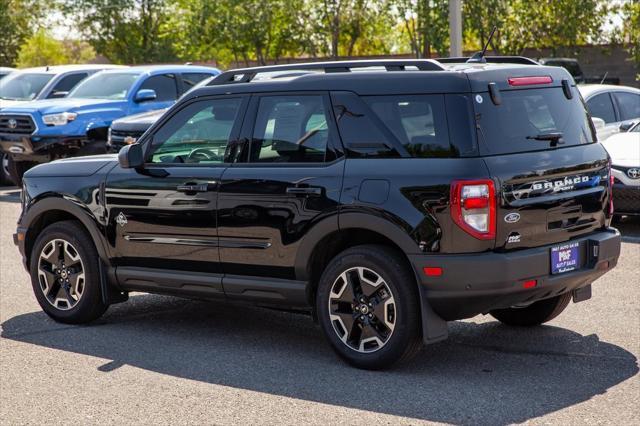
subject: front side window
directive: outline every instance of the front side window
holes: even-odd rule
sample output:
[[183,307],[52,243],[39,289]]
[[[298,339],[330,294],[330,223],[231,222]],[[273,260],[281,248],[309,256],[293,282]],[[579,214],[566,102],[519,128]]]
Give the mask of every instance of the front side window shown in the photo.
[[611,123],[616,121],[614,109],[609,93],[603,93],[593,97],[586,102],[588,110],[592,117],[601,119],[605,121],[605,123]]
[[156,96],[156,101],[161,102],[172,101],[176,100],[178,95],[175,75],[171,74],[164,74],[150,77],[141,85],[140,90],[147,89],[155,90]]
[[260,99],[253,135],[251,147],[250,161],[264,163],[287,162],[324,162],[330,134],[326,113],[326,108],[323,96],[319,95],[303,95],[301,96],[265,96]]
[[99,99],[122,100],[126,99],[129,92],[132,86],[139,77],[139,73],[128,73],[124,72],[120,73],[112,72],[99,72],[79,83],[73,91],[67,96],[70,98],[84,98]]
[[237,117],[241,108],[242,98],[227,98],[195,102],[187,106],[176,114],[156,132],[153,139],[151,153],[148,162],[162,164],[218,164],[224,161],[225,150]]
[[15,100],[26,101],[35,99],[49,81],[53,78],[53,74],[20,73],[18,72],[5,78],[0,81],[0,99],[9,100]]

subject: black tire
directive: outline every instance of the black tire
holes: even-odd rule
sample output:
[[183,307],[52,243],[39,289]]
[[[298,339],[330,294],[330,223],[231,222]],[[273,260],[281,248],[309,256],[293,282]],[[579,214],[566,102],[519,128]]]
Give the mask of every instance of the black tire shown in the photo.
[[[316,306],[319,322],[326,338],[339,356],[355,367],[373,370],[387,368],[398,362],[405,361],[416,355],[422,347],[422,335],[419,296],[415,277],[411,269],[396,251],[384,246],[376,245],[363,245],[348,249],[339,254],[330,262],[320,279],[317,291]],[[394,303],[392,316],[395,325],[382,346],[372,352],[362,352],[342,340],[337,330],[336,319],[332,321],[330,317],[330,302],[331,292],[344,272],[357,267],[366,268],[383,279],[386,286],[384,291],[389,290]],[[352,307],[354,317],[365,318],[356,313],[357,308]],[[376,306],[381,302],[373,300],[378,296],[372,296],[372,303]],[[342,337],[348,340],[351,334],[345,332]],[[388,315],[387,308],[383,307],[384,315]],[[354,301],[359,304],[357,294]],[[379,317],[374,317],[372,321],[376,321]],[[358,333],[362,341],[363,334]],[[363,326],[358,325],[362,331]],[[346,325],[340,321],[339,324]]]
[[572,298],[572,293],[570,292],[552,298],[541,300],[523,308],[511,308],[495,310],[490,312],[493,317],[504,324],[512,326],[520,326],[525,327],[536,326],[547,322],[555,318],[563,312]]
[[1,151],[0,152],[0,185],[11,184],[12,182],[9,175],[8,163],[9,159],[9,155]]
[[12,156],[9,155],[8,163],[7,168],[8,166],[9,179],[13,184],[20,187],[22,184],[22,179],[27,170],[33,167],[33,163],[24,161],[15,161]]
[[[51,318],[62,323],[79,324],[87,323],[100,317],[106,310],[108,306],[103,302],[98,264],[99,258],[94,244],[90,237],[77,221],[61,221],[53,224],[45,228],[38,237],[32,249],[30,263],[30,272],[34,293],[38,302],[42,308]],[[79,256],[84,277],[82,281],[82,294],[72,307],[69,303],[67,309],[62,309],[52,304],[45,294],[43,287],[47,285],[46,278],[42,277],[40,273],[44,267],[41,263],[41,254],[44,248],[54,241],[61,241],[68,242]],[[57,283],[59,295],[63,289]],[[45,279],[44,284],[41,279]]]

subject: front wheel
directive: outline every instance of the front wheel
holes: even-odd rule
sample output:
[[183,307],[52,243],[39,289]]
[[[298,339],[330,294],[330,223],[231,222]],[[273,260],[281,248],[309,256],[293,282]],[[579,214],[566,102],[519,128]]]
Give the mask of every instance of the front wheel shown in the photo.
[[56,222],[45,228],[35,242],[30,259],[30,272],[34,293],[42,309],[56,321],[75,324],[87,323],[98,318],[106,311],[107,307],[102,298],[98,260],[98,255],[93,242],[82,227],[75,221]]
[[33,167],[33,163],[25,161],[15,161],[11,155],[7,155],[7,161],[6,165],[8,176],[10,181],[17,186],[21,186],[23,176],[29,168]]
[[318,285],[316,307],[320,324],[324,334],[338,355],[354,366],[365,369],[380,369],[389,367],[399,361],[409,359],[417,353],[422,346],[419,297],[414,275],[398,253],[384,246],[364,245],[347,249],[332,260],[324,272]]
[[523,308],[514,307],[510,308],[494,310],[490,312],[492,316],[502,323],[513,326],[535,326],[550,321],[562,313],[567,306],[573,294],[569,292],[552,298],[541,300]]

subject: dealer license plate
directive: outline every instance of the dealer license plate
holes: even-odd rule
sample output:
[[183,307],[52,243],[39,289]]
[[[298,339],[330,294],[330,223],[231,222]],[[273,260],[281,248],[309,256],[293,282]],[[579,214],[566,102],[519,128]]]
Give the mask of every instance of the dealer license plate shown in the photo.
[[580,247],[578,242],[574,242],[554,247],[551,250],[551,270],[552,274],[558,274],[572,271],[578,269],[580,264],[579,262],[580,253],[579,249]]

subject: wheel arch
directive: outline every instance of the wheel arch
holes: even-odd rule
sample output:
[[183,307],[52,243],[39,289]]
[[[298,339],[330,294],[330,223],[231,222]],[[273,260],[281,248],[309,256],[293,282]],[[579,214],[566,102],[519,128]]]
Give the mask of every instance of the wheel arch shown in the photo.
[[54,223],[67,220],[73,220],[78,221],[87,232],[94,243],[99,256],[106,265],[110,265],[109,259],[105,245],[103,235],[97,220],[93,214],[86,209],[69,200],[62,197],[49,197],[38,201],[30,207],[25,215],[20,221],[20,225],[27,230],[25,237],[25,254],[28,266],[30,259],[31,253],[34,243],[44,228]]

